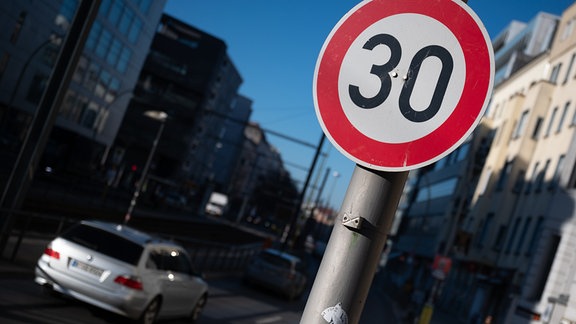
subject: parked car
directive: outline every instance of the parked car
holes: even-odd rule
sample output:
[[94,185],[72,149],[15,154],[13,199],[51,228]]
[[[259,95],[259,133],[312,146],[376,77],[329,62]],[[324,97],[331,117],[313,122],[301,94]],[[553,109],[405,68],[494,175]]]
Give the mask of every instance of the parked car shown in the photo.
[[303,262],[298,257],[279,250],[270,248],[263,251],[252,260],[248,266],[244,274],[243,279],[246,283],[253,284],[276,291],[291,300],[300,297],[306,288],[307,278]]
[[193,322],[197,320],[207,300],[208,294],[208,285],[193,268],[189,256],[183,247],[173,242],[155,237],[127,226],[99,221],[82,221],[69,229],[48,244],[35,269],[35,282],[54,291],[142,323],[153,323],[157,318],[180,317],[187,317]]

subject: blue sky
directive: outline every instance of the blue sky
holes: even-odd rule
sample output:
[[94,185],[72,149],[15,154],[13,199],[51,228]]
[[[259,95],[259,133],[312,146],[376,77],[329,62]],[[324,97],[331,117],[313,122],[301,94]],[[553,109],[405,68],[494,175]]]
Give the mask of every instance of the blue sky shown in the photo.
[[[208,1],[192,0],[168,0],[164,12],[225,41],[228,47],[228,54],[244,80],[240,90],[241,94],[253,100],[253,113],[251,119],[263,127],[298,139],[314,145],[318,144],[322,131],[315,114],[312,90],[315,65],[324,42],[337,22],[360,1],[350,0],[212,0]],[[468,5],[481,19],[492,39],[513,20],[528,22],[540,11],[559,15],[575,1],[572,0],[469,0]],[[337,171],[340,177],[330,176],[323,191],[322,199],[330,200],[332,207],[339,209],[354,169],[354,163],[343,155],[326,140],[323,147],[329,158],[319,160],[318,165],[322,170],[312,177],[312,184],[316,179],[320,183],[328,166],[332,172]],[[268,134],[267,139],[279,149],[293,177],[302,184],[306,178],[307,172],[303,170],[311,165],[315,149]]]

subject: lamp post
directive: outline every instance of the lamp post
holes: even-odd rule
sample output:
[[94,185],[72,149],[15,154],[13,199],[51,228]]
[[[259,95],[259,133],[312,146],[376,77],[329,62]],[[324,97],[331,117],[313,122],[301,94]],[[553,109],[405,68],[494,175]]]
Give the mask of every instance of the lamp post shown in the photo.
[[130,205],[124,219],[124,224],[127,224],[130,220],[133,211],[135,207],[139,197],[143,184],[146,180],[148,171],[158,145],[159,140],[164,130],[165,122],[168,117],[167,113],[163,111],[149,110],[144,113],[144,115],[152,119],[156,120],[160,122],[160,126],[157,132],[151,149],[149,154],[140,179],[136,184],[135,190],[133,196],[131,200]]

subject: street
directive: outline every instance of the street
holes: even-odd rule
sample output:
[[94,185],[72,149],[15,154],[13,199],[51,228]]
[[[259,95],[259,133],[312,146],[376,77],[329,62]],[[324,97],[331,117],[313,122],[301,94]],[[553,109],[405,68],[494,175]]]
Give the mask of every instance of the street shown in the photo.
[[[46,241],[37,239],[25,239],[16,260],[12,262],[5,259],[0,259],[0,322],[5,323],[124,323],[125,319],[73,300],[45,293],[33,280],[33,268],[35,260],[40,254]],[[243,284],[240,275],[211,277],[208,273],[207,280],[210,286],[210,297],[198,324],[268,324],[289,324],[298,323],[307,300],[307,293],[300,300],[289,301],[270,292]],[[360,323],[367,324],[397,323],[394,314],[392,304],[379,288],[376,279],[367,300]],[[319,260],[312,257],[311,270],[317,269]],[[185,321],[171,320],[164,323],[180,323]]]

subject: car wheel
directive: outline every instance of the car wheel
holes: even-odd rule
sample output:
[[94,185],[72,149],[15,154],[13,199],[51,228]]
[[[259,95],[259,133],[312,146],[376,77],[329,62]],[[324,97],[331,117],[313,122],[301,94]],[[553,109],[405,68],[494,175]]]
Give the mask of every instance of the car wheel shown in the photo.
[[54,289],[52,286],[48,285],[41,285],[41,293],[47,296],[59,298],[61,295],[58,291],[54,290]]
[[142,324],[150,324],[154,323],[160,310],[161,303],[160,298],[156,297],[150,302],[141,315],[139,320],[138,322]]
[[190,322],[195,324],[197,320],[198,320],[203,309],[206,304],[207,300],[207,295],[205,294],[200,297],[193,310],[190,317]]

